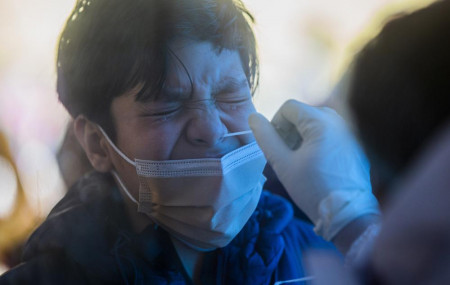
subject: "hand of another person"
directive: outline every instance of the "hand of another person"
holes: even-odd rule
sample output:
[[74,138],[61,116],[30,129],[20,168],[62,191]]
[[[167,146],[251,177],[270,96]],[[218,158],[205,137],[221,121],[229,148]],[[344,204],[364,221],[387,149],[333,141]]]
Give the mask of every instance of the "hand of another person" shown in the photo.
[[336,255],[336,253],[328,251],[310,251],[305,256],[305,263],[307,275],[313,278],[309,284],[320,285],[356,285],[360,284],[357,274],[350,268],[345,266],[341,258]]
[[[257,141],[281,182],[297,206],[305,212],[315,225],[316,232],[328,240],[332,239],[342,228],[355,219],[366,214],[378,214],[378,204],[371,192],[369,165],[368,161],[342,119],[334,110],[324,107],[313,107],[290,99],[285,103],[277,113],[271,123],[260,114],[252,114],[249,119],[249,123]],[[296,149],[290,149],[277,132],[277,128],[284,130],[292,128],[298,132],[302,139],[301,145]]]

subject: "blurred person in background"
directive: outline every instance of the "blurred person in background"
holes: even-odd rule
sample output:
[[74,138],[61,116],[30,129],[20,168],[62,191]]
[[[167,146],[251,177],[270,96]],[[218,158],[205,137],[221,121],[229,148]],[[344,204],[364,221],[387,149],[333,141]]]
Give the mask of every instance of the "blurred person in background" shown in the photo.
[[[42,222],[42,215],[37,214],[36,211],[31,208],[19,176],[18,170],[14,161],[5,135],[0,132],[0,159],[4,159],[8,166],[10,166],[16,180],[16,189],[7,189],[8,185],[4,179],[2,186],[7,191],[15,191],[13,203],[11,210],[0,218],[0,262],[7,268],[12,268],[20,263],[24,245],[32,231]],[[93,170],[83,150],[75,137],[73,129],[73,121],[68,124],[64,138],[57,155],[59,170],[68,190],[81,176]]]
[[370,266],[380,282],[387,284],[450,284],[450,261],[448,253],[450,249],[450,230],[449,226],[450,212],[448,208],[450,179],[447,172],[449,168],[450,70],[450,1],[445,0],[413,13],[388,22],[379,35],[364,48],[356,60],[353,78],[350,82],[349,105],[354,115],[361,139],[374,166],[391,187],[390,192],[386,194],[390,201],[386,206],[386,213],[379,237],[374,245],[373,256],[370,260]]
[[[251,16],[240,1],[224,0],[198,0],[180,1],[168,0],[132,1],[110,0],[79,0],[69,18],[60,38],[57,62],[57,86],[59,98],[74,119],[74,133],[94,170],[77,181],[52,211],[44,223],[33,233],[24,249],[23,263],[0,277],[0,284],[267,284],[304,277],[302,253],[311,248],[334,248],[332,244],[316,235],[311,226],[294,218],[291,204],[280,197],[263,190],[265,158],[249,131],[248,116],[256,111],[251,98],[258,84],[258,60]],[[371,200],[368,166],[361,152],[347,149],[345,155],[361,177],[345,186],[364,190],[370,212],[378,214],[376,200]],[[327,239],[332,239],[338,227],[324,225],[321,230],[329,232]]]
[[[327,253],[316,253],[309,258],[316,284],[450,284],[450,278],[450,212],[448,207],[450,199],[448,171],[450,167],[450,53],[450,1],[438,1],[430,6],[407,15],[402,15],[388,22],[377,37],[367,44],[357,57],[347,83],[349,109],[353,115],[357,131],[374,169],[378,173],[388,193],[376,193],[385,197],[385,213],[381,224],[376,221],[362,226],[367,228],[349,245],[346,257],[347,267],[343,266],[340,260]],[[352,173],[352,168],[339,168],[339,163],[329,168],[342,147],[342,132],[336,132],[336,118],[329,109],[311,107],[298,102],[288,102],[278,112],[271,124],[260,115],[251,115],[250,123],[256,138],[278,176],[297,205],[311,217],[319,216],[318,222],[325,220],[340,222],[345,212],[359,210],[353,204],[360,199],[356,191],[350,191],[356,195],[343,194],[345,189],[326,187],[316,183],[317,191],[302,187],[306,167],[313,166],[320,168],[323,176],[336,176],[336,172],[346,169]],[[303,138],[302,146],[295,150],[289,149],[271,125],[294,126]],[[311,204],[319,205],[311,209]]]
[[[0,158],[2,163],[6,162],[13,174],[16,181],[15,185],[15,189],[6,189],[9,190],[15,191],[16,195],[12,203],[11,211],[0,218],[0,263],[4,264],[8,269],[20,263],[22,248],[24,243],[32,231],[41,221],[41,220],[31,208],[28,203],[19,175],[16,165],[12,156],[6,136],[0,131]],[[4,179],[1,187],[7,187]]]

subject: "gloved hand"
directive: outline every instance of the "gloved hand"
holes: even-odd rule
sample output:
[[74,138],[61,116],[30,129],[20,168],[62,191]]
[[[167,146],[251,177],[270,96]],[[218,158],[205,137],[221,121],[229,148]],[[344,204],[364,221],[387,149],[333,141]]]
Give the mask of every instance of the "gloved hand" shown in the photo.
[[[346,126],[344,121],[334,110],[324,107],[313,107],[290,99],[278,111],[271,123],[260,114],[252,114],[249,118],[249,124],[260,147],[283,185],[297,206],[305,212],[315,225],[315,232],[328,240],[332,239],[342,228],[355,219],[363,215],[379,213],[377,201],[371,192],[369,165],[368,161]],[[301,146],[294,150],[290,149],[277,132],[275,126],[279,129],[285,130],[293,126],[302,138]],[[287,136],[291,138],[296,136]]]

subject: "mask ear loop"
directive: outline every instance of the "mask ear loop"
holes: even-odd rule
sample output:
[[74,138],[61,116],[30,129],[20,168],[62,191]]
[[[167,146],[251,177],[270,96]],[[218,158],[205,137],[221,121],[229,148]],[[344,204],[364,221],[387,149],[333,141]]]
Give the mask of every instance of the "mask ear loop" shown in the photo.
[[[118,154],[126,161],[132,165],[136,167],[136,163],[130,159],[117,148],[115,144],[111,141],[109,137],[106,133],[101,127],[102,126],[97,125],[97,126],[107,141],[116,152]],[[115,170],[111,170],[111,173],[114,177],[118,183],[119,185],[129,198],[132,201],[136,204],[139,205],[139,204],[135,198],[130,194],[128,190],[123,183],[119,176]]]
[[118,154],[126,161],[131,164],[131,165],[136,166],[136,163],[132,160],[129,158],[119,150],[115,144],[111,141],[109,137],[106,133],[101,127],[102,126],[97,125],[99,129],[105,138],[111,146],[116,152]]
[[140,205],[139,204],[135,198],[131,195],[123,183],[119,176],[115,170],[111,170],[111,174],[114,176],[116,180],[119,184],[119,185],[129,198],[131,201],[138,205]]
[[139,205],[138,201],[135,200],[133,196],[132,197],[129,191],[128,193],[127,186],[126,188],[119,176],[115,170],[111,170],[111,173],[116,179],[119,184],[119,185],[128,197],[132,201],[137,205]]

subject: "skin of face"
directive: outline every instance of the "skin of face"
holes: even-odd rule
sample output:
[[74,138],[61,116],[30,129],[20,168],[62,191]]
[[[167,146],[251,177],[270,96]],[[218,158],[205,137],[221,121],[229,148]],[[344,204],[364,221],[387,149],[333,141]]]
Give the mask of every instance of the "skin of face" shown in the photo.
[[[169,62],[167,78],[161,96],[156,100],[141,102],[134,100],[138,89],[130,91],[112,100],[111,111],[117,134],[116,146],[130,159],[161,160],[170,160],[200,158],[219,158],[237,148],[254,141],[254,137],[250,135],[223,137],[228,133],[250,130],[247,121],[250,114],[256,112],[252,100],[251,93],[238,52],[225,49],[219,50],[208,42],[176,41],[170,47],[174,55]],[[130,194],[138,200],[139,195],[139,182],[135,167],[129,164],[108,146],[112,168],[116,170]]]

